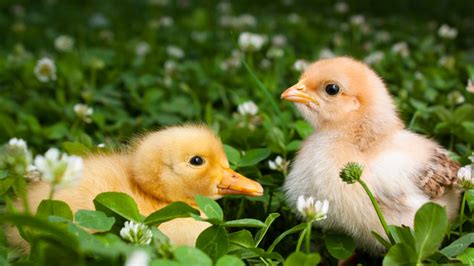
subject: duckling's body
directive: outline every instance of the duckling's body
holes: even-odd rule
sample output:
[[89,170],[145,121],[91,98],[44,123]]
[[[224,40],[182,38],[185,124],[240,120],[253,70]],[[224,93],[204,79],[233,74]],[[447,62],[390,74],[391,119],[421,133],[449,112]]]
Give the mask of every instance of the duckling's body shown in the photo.
[[[221,141],[205,126],[187,126],[173,127],[150,133],[136,140],[130,149],[121,152],[108,154],[94,154],[84,158],[84,167],[81,179],[75,186],[58,189],[54,194],[54,199],[68,203],[74,213],[81,209],[94,209],[93,199],[100,193],[112,191],[125,193],[131,196],[135,201],[141,214],[146,216],[174,201],[183,201],[197,208],[193,198],[198,194],[216,199],[225,194],[236,194],[261,195],[263,189],[259,184],[236,173],[230,169]],[[164,233],[177,245],[186,245],[193,246],[199,234],[208,227],[209,223],[197,221],[191,218],[181,218],[164,223],[158,227]],[[28,187],[29,209],[36,210],[41,201],[49,197],[50,185],[44,182],[38,182]],[[17,232],[9,232],[9,238],[13,245],[26,247]]]
[[[82,178],[77,187],[68,187],[57,191],[54,195],[54,199],[63,201],[68,203],[73,213],[81,209],[94,210],[93,199],[100,193],[112,191],[125,193],[131,196],[135,201],[141,214],[146,216],[163,207],[170,203],[156,198],[144,192],[132,179],[131,160],[130,156],[126,154],[114,154],[108,155],[104,154],[102,155],[92,155],[84,159],[84,170]],[[177,245],[183,245],[194,246],[196,240],[199,234],[211,224],[195,220],[191,218],[181,218],[170,221],[158,227],[165,234]],[[43,182],[38,182],[29,187],[30,206],[32,210],[36,210],[41,201],[48,198],[50,187],[49,183]],[[175,230],[178,228],[184,228],[185,225],[186,230]]]

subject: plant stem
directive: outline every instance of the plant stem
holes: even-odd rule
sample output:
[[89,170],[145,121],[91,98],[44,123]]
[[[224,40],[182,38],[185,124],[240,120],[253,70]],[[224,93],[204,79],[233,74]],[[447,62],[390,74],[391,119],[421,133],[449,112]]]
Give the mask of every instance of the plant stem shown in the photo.
[[266,216],[268,216],[271,210],[271,206],[273,195],[273,190],[270,190],[269,194],[269,198],[268,205],[266,212]]
[[239,207],[237,214],[236,219],[240,219],[238,218],[242,217],[244,210],[244,203],[245,199],[243,198],[240,200]]
[[270,246],[267,251],[269,253],[273,252],[274,248],[287,236],[294,233],[298,232],[302,230],[305,230],[306,226],[302,223],[287,230],[278,236],[273,242]]
[[395,241],[392,236],[388,228],[388,226],[382,213],[376,200],[374,196],[366,184],[363,180],[359,179],[358,181],[364,189],[368,195],[374,207],[378,217],[387,236],[391,244],[394,245],[395,243]]
[[459,237],[463,236],[462,235],[463,230],[462,227],[463,227],[464,213],[465,208],[466,198],[467,193],[465,192],[464,192],[461,205],[459,217],[459,224],[460,222],[459,229]]
[[307,228],[305,228],[301,233],[301,234],[298,240],[296,250],[295,250],[296,252],[300,251],[303,240],[306,235]]
[[55,187],[54,183],[53,185],[52,183],[51,186],[48,198],[50,200],[54,199],[53,198]]
[[21,200],[23,207],[23,212],[27,214],[30,214],[30,210],[28,200],[26,188],[26,185],[23,177],[21,176],[17,176],[13,177],[15,178],[16,185],[18,189],[17,193],[20,195],[18,195]]
[[242,62],[245,68],[250,75],[251,77],[257,85],[257,86],[261,91],[267,99],[272,107],[276,115],[280,116],[281,118],[281,112],[274,98],[268,89],[257,77],[254,72],[246,61],[243,58]]
[[307,223],[306,232],[306,251],[309,255],[310,251],[310,247],[311,233],[312,225],[312,221],[308,221]]
[[413,126],[419,114],[419,111],[416,111],[411,120],[409,124],[408,129],[412,129]]

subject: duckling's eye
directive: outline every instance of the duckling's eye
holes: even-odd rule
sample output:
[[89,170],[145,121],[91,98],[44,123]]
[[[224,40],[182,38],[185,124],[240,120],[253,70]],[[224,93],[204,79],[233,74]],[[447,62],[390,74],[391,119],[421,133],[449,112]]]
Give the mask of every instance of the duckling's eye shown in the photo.
[[204,163],[204,159],[202,157],[198,156],[194,156],[190,159],[189,163],[192,165],[199,166],[203,164]]
[[333,96],[339,93],[340,89],[338,85],[334,84],[330,84],[326,85],[325,89],[326,93],[332,96]]

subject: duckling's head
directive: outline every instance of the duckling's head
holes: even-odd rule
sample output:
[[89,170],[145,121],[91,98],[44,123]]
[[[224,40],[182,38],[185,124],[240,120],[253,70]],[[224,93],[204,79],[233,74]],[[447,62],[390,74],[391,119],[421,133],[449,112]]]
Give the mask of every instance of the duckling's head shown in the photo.
[[196,194],[203,195],[215,199],[219,198],[226,194],[242,194],[254,196],[259,196],[263,194],[263,189],[260,184],[241,175],[231,170],[221,142],[217,136],[207,127],[198,125],[185,125],[172,127],[147,134],[136,143],[132,156],[133,174],[133,179],[142,191],[158,199],[165,201],[176,201],[193,202]]

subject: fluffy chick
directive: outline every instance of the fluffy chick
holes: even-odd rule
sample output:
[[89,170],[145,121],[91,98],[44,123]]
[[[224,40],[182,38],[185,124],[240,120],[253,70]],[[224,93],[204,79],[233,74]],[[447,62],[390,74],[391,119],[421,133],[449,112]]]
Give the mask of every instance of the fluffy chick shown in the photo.
[[[117,153],[92,155],[84,158],[84,171],[81,180],[77,186],[65,188],[57,191],[54,195],[54,199],[66,201],[74,212],[80,209],[94,209],[93,200],[99,193],[111,191],[123,192],[133,197],[142,215],[148,215],[174,201],[182,201],[196,207],[194,198],[197,193],[215,199],[219,198],[226,194],[244,194],[254,196],[263,195],[263,189],[260,184],[233,171],[230,167],[221,142],[211,130],[204,126],[187,125],[173,127],[150,133],[136,140],[127,151]],[[189,218],[183,218],[164,223],[158,227],[177,245],[183,244],[193,246],[197,237],[210,224]],[[29,199],[32,209],[36,209],[40,202],[48,197],[49,184],[40,182],[29,187]]]
[[383,236],[384,232],[368,197],[360,186],[346,184],[339,177],[339,171],[348,161],[359,162],[365,166],[362,178],[373,192],[388,223],[396,225],[404,225],[412,227],[416,210],[427,202],[432,201],[446,207],[449,219],[454,219],[458,210],[460,193],[453,186],[456,182],[456,175],[459,165],[448,158],[446,151],[434,141],[406,130],[398,115],[392,99],[382,79],[366,65],[348,57],[341,57],[317,61],[308,67],[296,84],[283,92],[282,98],[294,102],[303,116],[314,128],[315,132],[305,140],[295,159],[284,185],[289,203],[295,207],[298,195],[312,196],[318,199],[328,199],[331,207],[327,219],[319,223],[323,228],[345,232],[354,238],[359,247],[376,255],[385,249],[371,234],[373,230]]

